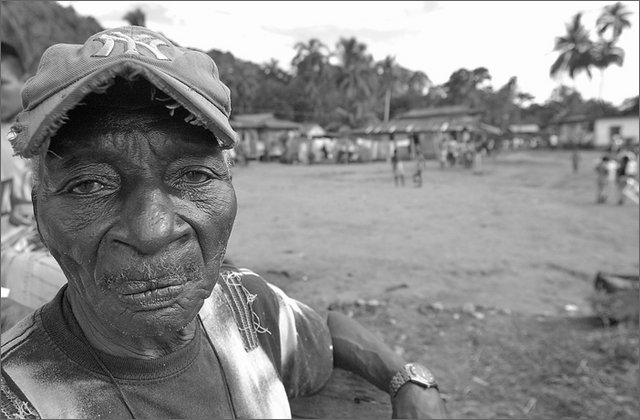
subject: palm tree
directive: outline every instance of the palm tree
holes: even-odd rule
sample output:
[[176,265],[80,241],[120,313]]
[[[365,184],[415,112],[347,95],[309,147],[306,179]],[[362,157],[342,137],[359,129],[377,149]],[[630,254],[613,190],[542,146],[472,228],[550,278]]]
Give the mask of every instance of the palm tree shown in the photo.
[[299,42],[294,46],[297,52],[291,63],[295,71],[296,76],[304,85],[304,89],[314,107],[314,118],[323,113],[322,104],[322,90],[325,83],[326,70],[328,61],[329,53],[326,45],[317,39],[313,38],[307,42],[309,43]]
[[605,6],[601,14],[597,19],[596,24],[598,35],[602,36],[610,29],[612,34],[611,41],[614,41],[618,39],[624,29],[631,26],[631,23],[628,17],[633,13],[626,9],[626,6],[620,2],[618,2],[612,5]]
[[407,82],[408,90],[414,93],[423,95],[427,93],[428,89],[432,86],[432,82],[426,73],[420,71],[416,71],[411,73]]
[[602,38],[593,45],[592,52],[593,65],[600,70],[600,77],[599,96],[601,100],[604,83],[604,72],[610,65],[615,64],[622,66],[625,54],[623,49],[615,45],[616,40],[609,41]]
[[281,68],[277,59],[271,58],[269,62],[266,63],[261,66],[263,73],[268,77],[285,84],[289,82],[290,77],[288,73]]
[[312,38],[307,43],[301,42],[296,43],[294,47],[297,52],[295,56],[292,60],[292,65],[296,70],[301,70],[301,65],[303,70],[305,70],[317,73],[321,71],[327,61],[328,51],[327,46],[316,38]]
[[371,95],[371,83],[369,71],[371,70],[371,56],[366,53],[366,44],[359,42],[353,37],[348,39],[341,38],[337,46],[338,54],[341,64],[343,70],[343,74],[340,83],[340,87],[345,89],[346,95],[351,98],[355,98],[361,94]]
[[384,104],[384,120],[386,123],[389,119],[390,113],[390,104],[392,92],[398,79],[398,67],[393,56],[387,56],[384,60],[378,63],[376,67],[377,72],[380,77],[380,83],[381,91],[384,92],[385,99]]
[[471,107],[475,107],[479,104],[483,84],[491,80],[491,76],[488,70],[484,67],[480,67],[470,70],[462,68],[452,73],[448,81],[444,84],[447,94],[444,103],[448,105],[459,105],[464,104]]
[[[601,14],[596,21],[596,26],[599,39],[593,46],[593,65],[600,70],[600,77],[599,96],[601,99],[604,85],[604,72],[610,65],[615,64],[622,66],[624,59],[624,50],[615,45],[624,29],[631,26],[631,24],[628,18],[631,14],[622,3],[618,2],[612,5],[605,6]],[[607,39],[605,35],[610,29],[611,37]]]
[[341,66],[341,75],[338,82],[338,86],[345,94],[350,115],[349,120],[352,125],[357,125],[362,118],[370,114],[369,108],[372,102],[373,71],[372,58],[366,51],[366,44],[359,42],[353,37],[348,39],[344,38],[340,39],[337,45],[337,53]]
[[569,76],[573,79],[575,74],[581,71],[585,71],[591,79],[591,73],[590,68],[593,64],[592,50],[593,44],[589,36],[589,32],[581,22],[582,13],[577,13],[569,24],[566,24],[566,34],[560,37],[556,37],[554,51],[559,51],[559,56],[550,68],[550,76],[554,77],[561,72],[568,72]]

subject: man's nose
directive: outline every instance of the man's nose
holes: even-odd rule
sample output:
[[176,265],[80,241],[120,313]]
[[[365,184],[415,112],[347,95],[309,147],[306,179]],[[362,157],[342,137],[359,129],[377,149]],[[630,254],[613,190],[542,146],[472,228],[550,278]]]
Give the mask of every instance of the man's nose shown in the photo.
[[132,194],[129,198],[122,216],[122,229],[119,233],[119,241],[125,243],[140,253],[147,255],[154,254],[188,234],[190,226],[180,217],[176,213],[175,205],[167,194],[159,190],[155,190],[137,194]]

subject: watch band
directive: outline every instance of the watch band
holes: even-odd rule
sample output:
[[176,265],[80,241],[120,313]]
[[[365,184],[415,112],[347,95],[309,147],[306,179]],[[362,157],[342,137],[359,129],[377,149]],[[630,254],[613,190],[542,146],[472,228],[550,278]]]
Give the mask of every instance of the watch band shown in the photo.
[[389,393],[392,398],[396,395],[400,388],[408,382],[414,383],[426,389],[431,388],[439,389],[432,374],[426,367],[415,363],[408,363],[401,368],[391,379],[389,389]]

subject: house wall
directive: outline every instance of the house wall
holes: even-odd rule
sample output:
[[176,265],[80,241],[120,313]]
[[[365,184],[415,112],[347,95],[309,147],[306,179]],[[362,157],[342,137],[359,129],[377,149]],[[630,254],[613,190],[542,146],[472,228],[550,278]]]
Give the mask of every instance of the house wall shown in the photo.
[[418,134],[419,143],[418,147],[421,152],[426,159],[436,159],[439,154],[439,144],[441,136],[441,133],[437,132],[426,132]]
[[573,143],[582,144],[589,144],[593,139],[593,131],[590,126],[589,122],[578,122],[574,123],[564,123],[559,125],[558,132],[558,144],[569,144]]
[[257,130],[253,129],[235,129],[239,137],[239,141],[242,146],[247,158],[252,159],[257,159],[259,154],[259,148],[257,144],[259,138]]
[[382,160],[386,160],[390,159],[392,147],[393,147],[388,134],[371,134],[369,135],[365,135],[362,137],[367,138],[372,140],[371,160],[377,161]]
[[[295,130],[254,128],[238,128],[236,130],[244,147],[249,159],[258,159],[265,154],[269,154],[270,158],[279,158],[284,151],[287,140],[290,137],[289,132],[295,138],[299,137],[299,131]],[[297,144],[291,147],[297,148]]]
[[595,147],[610,147],[613,135],[613,134],[619,130],[619,133],[622,139],[628,139],[632,143],[638,143],[640,138],[640,118],[635,116],[631,117],[621,117],[603,118],[596,120],[594,129],[595,133]]

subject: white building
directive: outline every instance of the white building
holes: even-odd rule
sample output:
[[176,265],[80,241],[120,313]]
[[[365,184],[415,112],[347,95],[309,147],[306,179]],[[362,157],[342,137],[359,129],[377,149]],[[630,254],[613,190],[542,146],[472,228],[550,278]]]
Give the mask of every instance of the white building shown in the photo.
[[618,137],[624,142],[628,144],[638,144],[640,137],[640,117],[637,115],[627,115],[629,116],[606,117],[602,117],[595,120],[594,129],[594,147],[607,147],[611,146],[613,139]]

